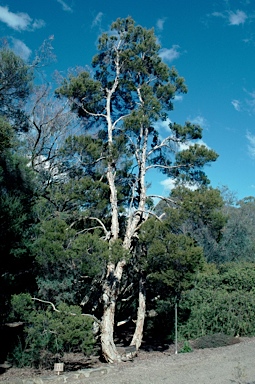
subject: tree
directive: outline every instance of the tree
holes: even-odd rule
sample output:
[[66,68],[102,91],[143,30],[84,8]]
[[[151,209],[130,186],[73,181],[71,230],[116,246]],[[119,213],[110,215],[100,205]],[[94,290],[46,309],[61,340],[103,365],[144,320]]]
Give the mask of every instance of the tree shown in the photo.
[[[187,92],[183,77],[179,77],[177,71],[163,63],[159,55],[159,46],[153,31],[137,26],[131,18],[118,19],[111,26],[111,33],[105,33],[99,38],[98,53],[92,61],[93,73],[82,72],[75,76],[71,75],[56,92],[59,97],[64,96],[68,98],[72,108],[84,122],[87,131],[85,137],[91,135],[97,143],[100,155],[96,160],[97,165],[105,175],[105,181],[108,187],[110,212],[108,217],[90,216],[91,221],[96,220],[109,244],[109,256],[103,284],[103,313],[101,325],[101,341],[103,354],[107,360],[111,362],[120,360],[113,337],[115,308],[124,268],[137,240],[142,225],[152,213],[149,205],[150,197],[147,192],[146,176],[150,170],[157,169],[170,177],[177,178],[183,182],[208,184],[208,181],[202,169],[205,164],[216,160],[217,156],[215,152],[196,142],[202,136],[202,128],[188,122],[183,126],[176,124],[169,124],[169,136],[161,139],[155,123],[167,119],[168,113],[172,110],[175,94]],[[145,298],[140,289],[138,315],[136,331],[132,342],[138,349],[141,343],[145,309]],[[180,144],[190,144],[192,140],[196,143],[184,150],[180,151]],[[111,256],[116,246],[120,251],[117,259]],[[122,243],[122,252],[117,246]],[[120,193],[120,188],[124,188],[124,194]]]
[[246,261],[254,261],[255,241],[255,233],[254,229],[255,219],[255,201],[254,197],[247,197],[239,201],[237,201],[235,205],[229,206],[225,204],[224,211],[226,212],[228,220],[224,228],[222,238],[219,244],[218,257],[217,262],[228,262],[233,261],[237,262]]
[[24,111],[24,103],[29,95],[31,90],[33,75],[31,69],[20,57],[16,55],[8,48],[4,47],[0,51],[0,114],[12,123],[13,127],[17,130],[28,130],[28,124],[27,117]]
[[[17,137],[15,132],[27,128],[27,121],[22,107],[30,92],[31,86],[32,75],[24,61],[7,48],[5,47],[0,50],[0,165],[0,224],[1,272],[1,315],[5,315],[8,310],[9,296],[18,286],[22,285],[21,271],[25,272],[29,265],[28,260],[23,260],[24,270],[21,266],[18,255],[27,254],[27,247],[25,243],[27,231],[31,219],[30,212],[33,192],[32,191],[31,175],[25,167],[24,159],[20,158],[16,153],[15,148],[18,144]],[[16,278],[16,284],[13,283],[14,277]]]
[[9,301],[11,294],[16,293],[28,288],[28,285],[33,286],[34,281],[32,277],[32,260],[29,256],[30,242],[30,231],[33,221],[34,187],[32,171],[27,167],[27,160],[20,156],[16,152],[16,148],[18,141],[12,127],[4,118],[0,117],[0,247],[1,263],[0,267],[1,303],[1,321],[4,321],[9,310]]
[[191,189],[184,187],[178,187],[172,190],[170,196],[174,203],[172,206],[167,208],[166,202],[164,202],[156,209],[162,212],[162,208],[171,223],[171,230],[175,233],[180,233],[192,237],[202,249],[207,262],[212,262],[218,259],[219,245],[222,238],[223,229],[227,221],[227,216],[223,210],[224,203],[219,190],[207,186],[203,186],[193,191]]

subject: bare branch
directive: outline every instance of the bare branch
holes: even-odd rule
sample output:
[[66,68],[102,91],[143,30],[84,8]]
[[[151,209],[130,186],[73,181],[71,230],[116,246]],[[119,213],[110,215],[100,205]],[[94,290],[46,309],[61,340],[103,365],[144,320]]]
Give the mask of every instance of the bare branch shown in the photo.
[[77,220],[72,223],[71,224],[66,230],[71,229],[77,222],[77,221],[85,219],[95,220],[101,225],[99,226],[82,230],[76,233],[79,234],[96,228],[100,228],[103,229],[104,232],[107,237],[109,235],[109,231],[108,231],[103,223],[100,219],[96,217],[82,216],[81,218]]
[[147,154],[147,158],[148,157],[153,153],[158,150],[165,147],[170,149],[173,150],[170,145],[169,142],[172,142],[177,144],[181,141],[174,137],[169,136],[162,140],[162,142],[158,145],[157,145],[150,150]]
[[150,169],[158,168],[165,169],[170,169],[168,170],[179,168],[183,168],[192,167],[192,164],[182,164],[174,166],[163,165],[159,164],[153,164],[151,165],[150,165],[146,167],[146,171]]
[[32,300],[42,302],[48,304],[50,304],[52,306],[53,310],[60,313],[61,311],[58,310],[52,302],[47,301],[37,298],[33,297]]
[[131,320],[131,316],[129,316],[126,320],[120,321],[117,323],[117,326],[120,326],[125,324]]
[[131,114],[127,114],[127,115],[120,116],[112,125],[112,129],[114,130],[116,125],[119,124],[117,123],[130,115]]
[[[76,103],[78,106],[82,108],[84,112],[90,116],[97,117],[102,117],[106,118],[107,116],[105,114],[99,113],[93,113],[88,111],[82,104],[78,103]],[[83,97],[82,101],[84,99]]]
[[176,205],[176,202],[173,200],[167,197],[166,197],[159,195],[149,195],[146,197],[151,198],[160,198],[158,199],[163,200],[169,203],[171,203]]
[[[52,306],[53,310],[59,313],[60,313],[63,311],[58,310],[54,304],[52,302],[43,300],[38,298],[33,297],[32,300],[37,301],[48,304]],[[79,314],[82,316],[90,317],[92,319],[100,325],[101,325],[101,321],[94,316],[95,315],[87,314]],[[64,313],[73,316],[77,316],[77,314],[76,313],[68,312],[63,312]]]
[[21,321],[17,322],[5,323],[4,325],[11,328],[15,328],[24,324],[24,322],[19,322]]

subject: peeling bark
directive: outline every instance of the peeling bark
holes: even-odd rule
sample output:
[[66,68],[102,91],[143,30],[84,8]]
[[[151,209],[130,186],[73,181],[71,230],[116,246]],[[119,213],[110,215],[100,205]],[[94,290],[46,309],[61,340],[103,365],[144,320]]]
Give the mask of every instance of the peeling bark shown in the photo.
[[116,266],[112,263],[109,263],[108,266],[107,277],[103,289],[103,299],[104,307],[102,319],[101,324],[101,341],[102,353],[106,361],[110,363],[117,362],[121,361],[121,357],[118,352],[115,345],[114,340],[114,330],[116,302],[118,294],[120,281],[123,273],[123,269],[126,263],[124,259],[123,261],[118,262]]
[[101,324],[101,341],[102,353],[104,357],[107,362],[112,363],[117,361],[121,361],[121,358],[117,351],[114,341],[113,334],[114,327],[115,305],[115,301],[111,300],[111,302],[107,305],[105,305],[104,311]]
[[146,296],[145,281],[142,276],[139,281],[139,301],[137,315],[136,328],[130,345],[135,345],[137,351],[140,347],[142,342],[143,334],[144,323],[145,319],[146,307]]

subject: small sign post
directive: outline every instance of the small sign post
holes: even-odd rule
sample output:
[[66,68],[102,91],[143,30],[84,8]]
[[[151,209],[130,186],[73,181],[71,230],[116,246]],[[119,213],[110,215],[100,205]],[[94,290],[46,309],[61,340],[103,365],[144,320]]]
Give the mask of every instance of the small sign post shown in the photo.
[[64,371],[64,363],[55,363],[54,366],[54,371],[57,372],[58,375],[62,372]]
[[178,354],[178,320],[177,305],[177,300],[175,303],[175,354]]

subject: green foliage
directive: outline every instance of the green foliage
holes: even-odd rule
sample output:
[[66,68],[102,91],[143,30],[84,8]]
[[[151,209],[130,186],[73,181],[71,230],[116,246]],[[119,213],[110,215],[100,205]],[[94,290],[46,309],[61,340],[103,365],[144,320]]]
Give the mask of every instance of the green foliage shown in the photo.
[[31,239],[34,220],[33,216],[34,194],[34,186],[32,174],[26,165],[26,160],[13,154],[11,150],[6,149],[0,155],[0,255],[1,259],[0,268],[0,315],[4,317],[9,310],[9,301],[11,294],[21,292],[22,290],[33,289],[35,283],[33,273],[33,260],[30,256]]
[[7,149],[11,148],[13,145],[14,132],[12,127],[1,115],[0,117],[0,154]]
[[109,245],[97,236],[86,232],[80,233],[73,228],[69,228],[65,220],[58,218],[53,219],[40,223],[39,230],[37,237],[33,244],[33,250],[37,263],[37,280],[40,296],[47,300],[57,303],[64,301],[71,304],[80,302],[90,289],[93,279],[102,276],[105,266],[106,261],[109,256]]
[[4,116],[7,120],[11,122],[16,130],[28,130],[28,122],[27,117],[22,108],[24,106],[24,102],[28,96],[31,90],[32,75],[31,70],[20,57],[14,54],[14,52],[7,48],[2,48],[0,51],[0,82],[1,86],[0,93],[0,115]]
[[193,350],[189,342],[188,341],[184,341],[182,348],[179,350],[179,353],[188,353],[193,352]]
[[52,307],[46,304],[42,304],[39,308],[34,302],[28,294],[21,294],[19,295],[14,295],[12,299],[12,313],[11,318],[17,320],[25,322],[23,338],[19,340],[13,351],[12,356],[13,363],[19,367],[28,366],[51,368],[54,361],[54,355],[60,356],[65,352],[82,352],[85,354],[91,354],[93,350],[95,342],[92,331],[92,320],[81,314],[81,309],[76,306],[69,306],[63,303],[58,306],[58,312],[52,310]]
[[237,261],[235,262],[249,261],[253,262],[255,253],[255,201],[254,197],[248,197],[232,205],[225,205],[224,210],[228,216],[228,220],[224,228],[221,241],[219,245],[218,256],[216,261],[221,262],[228,262]]
[[172,203],[168,205],[165,201],[158,204],[156,208],[157,215],[161,215],[164,213],[163,219],[168,222],[171,231],[176,234],[184,234],[194,239],[198,245],[202,247],[204,255],[207,261],[212,261],[217,260],[224,227],[227,221],[227,216],[223,210],[223,201],[219,190],[205,187],[201,187],[193,191],[187,188],[180,186],[172,190],[170,197]]
[[182,336],[189,339],[216,333],[223,333],[228,335],[253,336],[255,333],[255,328],[253,320],[255,313],[255,308],[254,289],[255,279],[254,264],[250,263],[237,264],[234,263],[220,266],[218,270],[214,268],[200,275],[195,286],[192,290],[185,293],[180,303],[181,312],[190,312],[188,320],[183,322],[180,326],[180,332]]
[[203,268],[204,261],[203,256],[202,249],[196,245],[190,237],[182,235],[177,235],[170,232],[167,220],[161,223],[152,219],[146,222],[142,228],[140,237],[141,241],[141,246],[145,251],[146,258],[141,258],[142,265],[142,269],[146,269],[148,275],[148,279],[154,287],[154,295],[157,291],[161,292],[162,298],[171,293],[175,296],[180,294],[182,290],[188,289],[194,278],[194,274],[199,270]]

